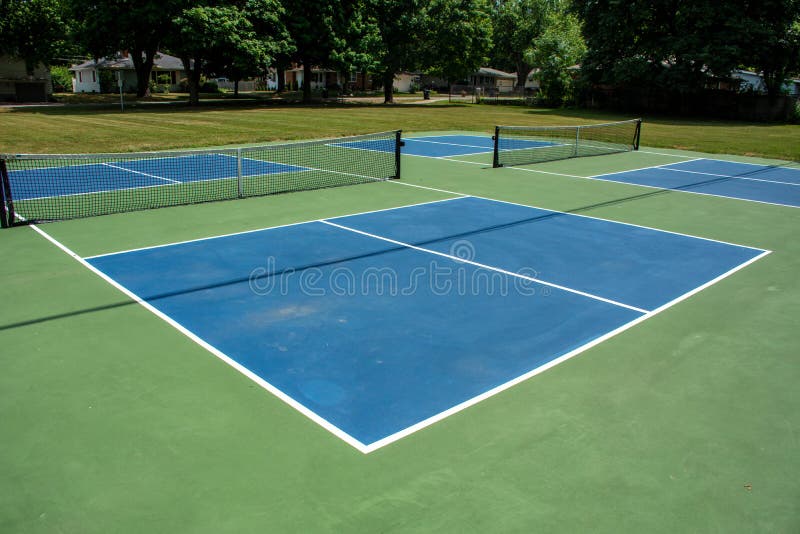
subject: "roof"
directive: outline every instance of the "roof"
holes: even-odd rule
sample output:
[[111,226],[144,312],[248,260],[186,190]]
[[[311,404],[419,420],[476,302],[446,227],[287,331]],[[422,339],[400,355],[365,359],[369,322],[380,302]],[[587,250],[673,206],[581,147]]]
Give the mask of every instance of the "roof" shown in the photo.
[[[132,59],[129,54],[125,56],[119,55],[118,57],[112,58],[101,58],[97,60],[92,59],[80,64],[72,66],[69,70],[98,69],[135,70]],[[179,58],[159,52],[155,55],[153,70],[184,70],[182,61]]]
[[516,74],[510,73],[487,67],[483,67],[473,74],[474,75],[486,76],[493,77],[503,79],[516,79]]

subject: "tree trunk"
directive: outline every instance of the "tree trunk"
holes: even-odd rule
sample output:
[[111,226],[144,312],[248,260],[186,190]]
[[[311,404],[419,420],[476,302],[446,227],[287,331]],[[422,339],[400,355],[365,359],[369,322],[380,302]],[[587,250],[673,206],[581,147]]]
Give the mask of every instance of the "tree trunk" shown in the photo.
[[234,80],[234,98],[238,98],[239,96],[239,80]]
[[531,69],[530,65],[522,61],[518,61],[516,65],[517,71],[517,80],[516,87],[524,87],[525,85],[527,76]]
[[393,97],[393,89],[394,73],[386,71],[383,75],[384,95],[384,104],[389,104],[394,102]]
[[312,68],[310,62],[304,59],[303,64],[303,97],[302,101],[307,104],[312,102],[311,94],[311,90]]
[[137,84],[137,97],[143,97],[149,87],[150,78],[154,62],[156,51],[154,48],[146,49],[135,48],[130,51],[132,61],[136,72]]
[[189,105],[194,106],[199,105],[199,101],[200,69],[201,61],[197,58],[193,60],[188,57],[183,57],[182,60],[187,77],[187,83],[189,91]]
[[284,92],[286,89],[285,76],[285,72],[284,65],[280,64],[276,64],[277,78],[277,92],[280,93]]

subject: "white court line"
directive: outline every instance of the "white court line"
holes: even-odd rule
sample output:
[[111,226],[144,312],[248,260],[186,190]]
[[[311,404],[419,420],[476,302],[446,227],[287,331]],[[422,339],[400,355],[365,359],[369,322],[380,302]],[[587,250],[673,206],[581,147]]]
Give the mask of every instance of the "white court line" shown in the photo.
[[497,199],[464,193],[403,182],[398,182],[394,181],[390,183],[406,186],[421,188],[459,196],[449,200],[458,200],[462,198],[475,198],[490,201],[540,210],[563,215],[572,216],[590,219],[617,224],[644,229],[656,232],[664,233],[728,245],[760,251],[767,251],[766,249],[719,240],[711,238],[673,231],[632,223],[583,214],[568,212],[532,205]]
[[[396,433],[366,445],[326,420],[228,356],[167,315],[157,309],[89,263],[67,247],[35,225],[29,225],[32,229],[101,278],[152,313],[169,324],[188,338],[290,406],[334,435],[363,453],[367,454],[407,436],[480,402],[547,370],[577,355],[667,309],[727,277],[769,254],[768,250],[751,259],[667,303],[656,309],[645,313],[632,321],[530,371]],[[319,221],[336,226],[341,226],[325,221]]]
[[800,183],[785,182],[777,180],[772,180],[760,178],[756,178],[740,176],[717,174],[705,172],[693,171],[683,169],[664,167],[659,169],[676,172],[695,174],[711,176],[723,178],[737,179],[760,182],[771,183],[794,186],[800,186]]
[[183,183],[183,182],[176,180],[163,177],[143,172],[125,168],[111,163],[104,162],[100,164],[106,166],[124,171],[149,177],[173,183]]
[[761,254],[720,275],[712,280],[641,316],[577,348],[530,371],[435,415],[398,432],[367,445],[364,452],[369,453],[397,441],[476,404],[529,379],[625,331],[645,321],[744,268],[767,255],[770,251],[766,251]]
[[697,156],[689,156],[674,154],[665,153],[649,151],[645,150],[636,150],[631,152],[653,155],[657,155],[673,157],[679,158],[690,159],[697,159]]
[[[611,172],[588,176],[589,177],[579,176],[577,177],[582,178],[595,178],[601,176],[608,176],[622,174],[647,170],[654,169],[664,168],[669,165],[675,165],[675,163],[664,163],[666,164],[653,165],[625,170]],[[690,163],[694,161],[702,161],[703,158],[696,158],[681,163]]]
[[761,204],[771,205],[794,208],[800,208],[800,206],[795,205],[751,199],[737,197],[726,195],[711,193],[697,191],[681,188],[674,188],[654,186],[638,183],[619,180],[611,180],[600,177],[605,175],[598,175],[589,177],[576,177],[578,178],[615,183],[632,186],[649,188],[665,192],[674,192],[715,197],[729,200],[749,202]]
[[[620,171],[589,176],[570,175],[566,174],[550,172],[512,166],[501,168],[519,171],[550,174],[568,177],[583,179],[616,183],[631,186],[642,187],[659,190],[665,192],[669,191],[722,198],[730,200],[740,201],[794,208],[800,207],[796,205],[783,203],[736,197],[727,195],[703,192],[680,188],[661,187],[632,182],[628,182],[620,180],[614,180],[602,177],[621,174],[643,170],[664,168],[668,165],[674,165],[674,163],[665,164]],[[683,163],[700,160],[709,160],[709,158],[694,158]],[[741,163],[727,160],[710,160],[713,161],[720,161],[730,163]],[[746,163],[743,165],[756,165]]]
[[426,140],[423,138],[408,138],[404,141],[414,141],[426,143],[446,145],[453,146],[459,146],[471,148],[478,148],[483,149],[487,151],[492,151],[493,149],[492,147],[488,147],[477,145],[472,145],[456,143],[439,141],[434,141]]
[[596,300],[642,313],[647,313],[647,310],[610,299],[572,288],[505,270],[497,267],[466,259],[418,246],[360,230],[326,220],[321,219],[319,222],[348,231],[408,248],[450,259],[454,261],[471,265],[528,281],[568,292]]
[[30,224],[31,228],[71,257],[115,288],[140,305],[164,321],[194,342],[266,390],[334,435],[363,453],[368,453],[367,446],[306,407],[245,367],[234,360],[168,315],[162,312],[97,268],[92,265],[66,246],[42,230],[36,224]]
[[[448,161],[452,161],[466,163],[476,164],[487,165],[486,163],[482,163],[463,161],[449,158],[491,154],[491,151],[486,151],[484,152],[480,152],[464,154],[458,154],[451,156],[433,156],[417,154],[401,154],[405,157],[414,157]],[[492,165],[489,162],[488,165]]]
[[[135,248],[83,257],[88,260],[102,257],[160,248],[215,239],[283,228],[318,222],[320,219],[312,219],[292,223],[235,232],[206,237]],[[467,196],[457,193],[453,193],[454,197],[399,206],[334,216],[330,218],[346,217],[358,215],[362,215],[405,208],[455,200]]]

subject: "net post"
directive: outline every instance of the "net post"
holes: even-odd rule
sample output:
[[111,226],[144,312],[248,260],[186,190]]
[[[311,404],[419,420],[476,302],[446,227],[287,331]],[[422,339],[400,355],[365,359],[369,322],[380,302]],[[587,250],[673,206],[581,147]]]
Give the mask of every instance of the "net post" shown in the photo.
[[0,227],[7,228],[13,225],[15,218],[9,177],[5,158],[0,158]]
[[404,145],[401,139],[402,135],[402,130],[397,130],[395,133],[395,174],[393,179],[400,179],[401,175],[401,147]]
[[501,164],[499,162],[499,140],[500,134],[499,136],[500,127],[495,125],[495,132],[492,138],[494,142],[493,145],[493,168],[501,167]]
[[238,198],[243,198],[243,191],[242,174],[242,149],[238,147],[236,151],[237,165],[237,190]]
[[636,120],[636,125],[633,143],[633,150],[638,151],[639,147],[641,130],[642,118]]

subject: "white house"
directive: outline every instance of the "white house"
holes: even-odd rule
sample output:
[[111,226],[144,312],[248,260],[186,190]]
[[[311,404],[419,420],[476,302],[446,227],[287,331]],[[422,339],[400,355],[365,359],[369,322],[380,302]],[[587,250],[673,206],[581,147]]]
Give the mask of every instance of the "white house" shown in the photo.
[[512,92],[516,82],[517,77],[515,73],[510,73],[487,67],[483,67],[469,76],[469,84],[476,87],[480,87],[486,90],[495,90],[501,93]]
[[21,60],[7,56],[0,56],[0,101],[33,102],[46,102],[52,93],[52,83],[49,69],[38,64],[31,76],[27,72],[25,62]]
[[411,92],[412,86],[420,87],[420,73],[402,72],[395,75],[393,82],[393,88],[399,92]]
[[[734,70],[731,77],[735,80],[739,80],[740,84],[739,89],[743,91],[750,91],[763,94],[766,94],[767,90],[762,75],[758,73],[741,69]],[[786,92],[789,96],[800,97],[800,79],[793,79],[788,81],[782,86],[782,90]]]
[[[117,90],[118,75],[122,77],[123,91],[128,92],[135,91],[138,85],[133,61],[127,52],[123,52],[116,58],[101,58],[97,60],[90,60],[70,68],[73,74],[73,92],[101,92],[101,71],[109,71],[114,73],[113,91]],[[181,77],[184,77],[184,68],[181,60],[176,57],[161,53],[157,53],[150,79],[158,82],[158,78],[165,75],[169,77],[171,92],[179,89]]]

